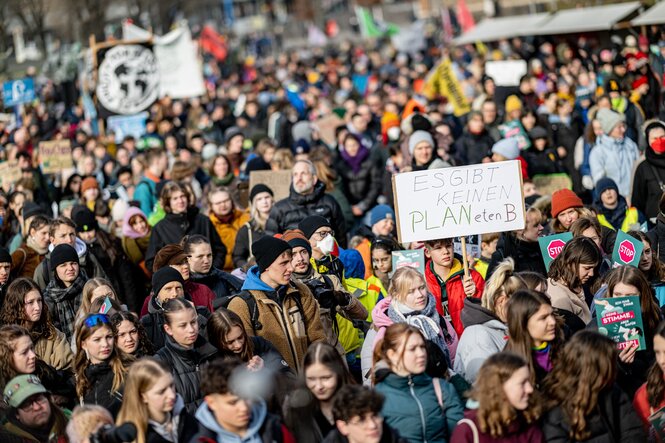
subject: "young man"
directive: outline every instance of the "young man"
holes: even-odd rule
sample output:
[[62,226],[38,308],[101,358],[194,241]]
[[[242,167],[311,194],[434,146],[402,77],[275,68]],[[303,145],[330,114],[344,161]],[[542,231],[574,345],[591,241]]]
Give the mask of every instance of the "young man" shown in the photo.
[[250,380],[242,362],[234,358],[227,358],[214,361],[204,367],[201,376],[201,392],[204,396],[204,401],[199,407],[195,415],[199,423],[198,433],[191,439],[189,443],[236,442],[262,442],[295,443],[295,439],[282,423],[278,417],[267,412],[266,402],[261,398],[249,400],[255,392],[244,392],[250,390],[243,386],[242,381],[246,382]]
[[323,441],[323,443],[408,443],[405,439],[401,438],[398,433],[385,423],[380,413],[385,399],[381,394],[363,386],[355,385],[346,385],[339,390],[335,397],[333,405],[333,413],[336,429],[333,429]]
[[598,181],[595,189],[596,197],[594,203],[597,213],[598,220],[602,226],[609,228],[615,231],[620,230],[627,232],[631,230],[639,230],[641,224],[646,221],[645,216],[637,209],[633,207],[629,207],[625,198],[618,193],[618,185],[610,178],[605,177]]
[[481,235],[481,254],[474,264],[474,269],[486,280],[487,271],[493,255],[496,250],[499,237],[499,233],[489,233]]
[[311,248],[311,257],[314,261],[315,268],[320,274],[335,275],[341,282],[344,278],[344,268],[342,263],[336,255],[337,247],[335,233],[330,222],[324,217],[317,215],[312,215],[304,219],[298,224],[298,228],[309,241]]
[[10,284],[12,280],[12,257],[7,249],[0,247],[0,308],[4,301],[5,295]]
[[305,284],[291,280],[293,271],[291,246],[285,241],[269,236],[264,236],[252,244],[252,252],[256,259],[257,264],[249,269],[241,294],[230,301],[228,308],[240,317],[248,334],[262,337],[270,341],[282,355],[290,367],[297,371],[308,348],[313,343],[325,340],[317,302]]
[[162,176],[168,167],[168,160],[166,152],[161,149],[151,149],[146,154],[146,161],[148,166],[144,172],[144,175],[136,187],[134,193],[134,199],[139,202],[141,210],[149,217],[153,213],[155,206],[158,201],[157,188],[157,184],[162,180]]
[[484,288],[484,280],[478,272],[472,269],[469,270],[469,275],[465,277],[462,262],[454,256],[453,238],[425,241],[425,255],[427,260],[425,268],[425,275],[428,288],[435,298],[438,312],[450,320],[457,334],[461,336],[464,329],[461,319],[461,313],[466,297],[481,298]]
[[50,394],[42,384],[37,376],[30,374],[13,377],[6,385],[3,392],[5,402],[9,407],[0,437],[0,441],[45,442],[56,442],[67,441],[66,432],[67,418],[61,409],[52,402]]

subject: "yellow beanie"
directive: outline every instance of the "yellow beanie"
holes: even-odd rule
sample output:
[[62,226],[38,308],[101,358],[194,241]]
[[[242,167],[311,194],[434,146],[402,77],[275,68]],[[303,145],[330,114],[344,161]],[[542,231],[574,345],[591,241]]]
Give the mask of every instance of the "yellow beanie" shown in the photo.
[[509,114],[514,111],[521,110],[522,108],[522,104],[519,98],[515,95],[510,95],[506,100],[505,104],[505,108],[506,114]]

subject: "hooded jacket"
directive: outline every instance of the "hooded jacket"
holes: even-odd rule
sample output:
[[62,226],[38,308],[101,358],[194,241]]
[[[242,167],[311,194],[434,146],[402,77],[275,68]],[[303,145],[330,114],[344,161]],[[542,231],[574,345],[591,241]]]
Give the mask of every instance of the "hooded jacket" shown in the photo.
[[655,218],[658,214],[658,210],[660,199],[663,193],[661,182],[665,188],[665,155],[656,154],[650,146],[647,146],[645,153],[645,159],[638,164],[633,177],[633,182],[631,203],[649,219]]
[[630,195],[633,167],[639,155],[638,147],[630,138],[626,137],[621,141],[603,134],[597,140],[596,144],[590,154],[590,164],[591,174],[594,184],[604,177],[608,177],[614,180],[617,185],[619,190],[619,194],[625,197]]
[[464,300],[464,307],[461,318],[465,328],[458,345],[454,365],[454,371],[459,374],[472,384],[476,379],[479,369],[488,357],[503,350],[508,340],[508,328],[494,313],[482,307],[480,299],[468,298]]
[[[325,341],[325,337],[321,323],[318,304],[308,288],[304,284],[292,281],[288,286],[282,286],[276,290],[265,283],[260,279],[260,273],[257,265],[248,270],[247,278],[243,284],[242,291],[248,291],[255,299],[258,312],[258,318],[261,328],[257,330],[252,323],[252,317],[247,304],[241,297],[234,297],[229,304],[228,309],[236,313],[241,319],[245,329],[249,335],[257,335],[270,341],[280,353],[291,368],[298,370],[309,345],[319,341]],[[301,303],[296,302],[297,297]],[[298,308],[302,306],[303,312]]]
[[198,208],[189,208],[186,213],[182,214],[167,213],[163,219],[154,226],[146,254],[145,262],[148,269],[152,269],[155,256],[159,250],[168,244],[179,243],[185,235],[199,234],[209,239],[213,254],[213,266],[223,269],[227,251],[218,234],[211,222],[210,219],[199,213]]
[[278,201],[273,207],[266,225],[266,232],[272,235],[277,233],[281,233],[289,229],[297,229],[297,226],[300,221],[311,215],[319,215],[324,217],[329,220],[335,233],[335,238],[342,247],[346,247],[346,224],[340,206],[334,198],[325,192],[325,185],[322,181],[317,181],[312,192],[305,195],[297,193],[291,184],[289,197]]
[[[385,397],[382,413],[387,424],[393,428],[399,430],[401,436],[410,442],[444,443],[448,441],[456,424],[463,416],[463,406],[453,386],[445,380],[440,379],[434,380],[425,373],[403,377],[383,368],[377,375],[377,383],[375,389]],[[439,404],[433,384],[438,381],[441,387],[442,394],[443,410]]]
[[188,442],[193,443],[272,443],[276,442],[289,443],[295,443],[295,440],[286,428],[280,421],[278,417],[267,413],[267,407],[265,401],[261,400],[254,402],[251,412],[251,416],[246,435],[242,437],[228,431],[219,425],[213,413],[205,403],[201,404],[197,410],[195,416],[199,424],[199,428],[198,433]]
[[[452,324],[459,337],[465,329],[461,321],[461,313],[464,306],[464,301],[467,297],[464,291],[462,279],[464,275],[464,271],[459,260],[454,259],[449,275],[442,285],[441,278],[434,271],[432,260],[426,261],[425,272],[426,281],[428,289],[434,296],[436,300],[436,308],[440,315],[444,315],[442,299],[448,298],[448,310]],[[468,269],[477,289],[472,297],[480,298],[484,290],[485,282],[481,275],[473,269]]]
[[164,347],[157,351],[154,357],[166,363],[171,368],[175,384],[176,392],[180,394],[185,402],[185,406],[188,412],[194,413],[201,402],[202,396],[200,390],[200,367],[213,359],[217,356],[217,349],[199,335],[194,345],[193,349],[186,349],[172,339],[172,337],[167,335]]
[[149,226],[147,217],[140,208],[130,207],[123,216],[122,237],[121,242],[124,252],[132,263],[139,265],[144,262],[150,239],[151,232],[150,229],[146,235],[141,235],[132,228],[129,222],[134,216],[140,216],[145,219],[145,223]]

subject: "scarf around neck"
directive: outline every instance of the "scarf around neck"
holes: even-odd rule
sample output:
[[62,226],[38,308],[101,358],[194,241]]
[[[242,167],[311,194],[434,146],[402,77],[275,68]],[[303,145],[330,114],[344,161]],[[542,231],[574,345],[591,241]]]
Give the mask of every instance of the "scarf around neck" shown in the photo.
[[361,144],[359,150],[355,156],[350,156],[346,150],[341,150],[340,154],[342,158],[351,168],[353,172],[357,174],[360,170],[363,162],[370,154],[369,150]]
[[387,313],[388,317],[395,323],[405,323],[414,326],[420,330],[426,340],[433,342],[443,351],[447,358],[450,362],[450,356],[448,347],[444,339],[440,324],[440,317],[436,309],[435,301],[434,297],[430,294],[425,308],[421,310],[414,310],[399,302],[393,299],[388,308]]
[[66,335],[68,342],[74,334],[76,314],[81,302],[83,288],[88,279],[84,269],[81,268],[76,279],[70,287],[66,288],[60,286],[57,276],[50,280],[44,294],[54,301],[58,328]]

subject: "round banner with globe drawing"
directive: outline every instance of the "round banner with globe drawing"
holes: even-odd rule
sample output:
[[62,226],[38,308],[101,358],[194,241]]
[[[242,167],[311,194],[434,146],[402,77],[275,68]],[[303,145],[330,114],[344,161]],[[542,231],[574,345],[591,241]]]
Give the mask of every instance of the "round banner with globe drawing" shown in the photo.
[[111,113],[122,114],[134,114],[144,110],[148,107],[158,98],[159,90],[159,72],[156,58],[151,48],[141,45],[117,45],[105,51],[99,65],[98,72],[96,94],[100,105]]

